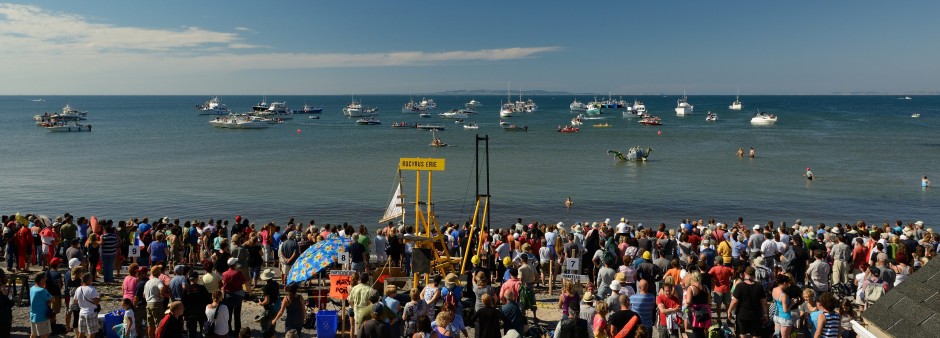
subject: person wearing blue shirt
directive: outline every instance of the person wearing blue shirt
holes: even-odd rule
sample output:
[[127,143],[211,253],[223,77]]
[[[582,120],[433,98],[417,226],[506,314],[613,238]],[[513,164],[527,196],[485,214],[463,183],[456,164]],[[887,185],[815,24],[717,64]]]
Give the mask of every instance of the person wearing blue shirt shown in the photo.
[[89,221],[83,218],[80,218],[77,225],[78,229],[78,233],[79,237],[83,244],[84,243],[85,243],[88,237],[88,230],[90,226]]
[[47,338],[51,331],[51,325],[48,316],[48,309],[51,304],[52,296],[45,288],[47,274],[43,272],[36,275],[34,278],[35,285],[30,288],[30,309],[31,337],[38,337]]
[[656,301],[655,296],[648,292],[650,284],[645,280],[640,280],[637,285],[638,287],[638,292],[630,297],[631,310],[638,314],[642,323],[647,327],[653,327],[654,321],[654,317],[656,306]]
[[153,227],[148,223],[148,219],[144,219],[139,225],[138,223],[138,233],[141,234],[142,234],[151,229]]

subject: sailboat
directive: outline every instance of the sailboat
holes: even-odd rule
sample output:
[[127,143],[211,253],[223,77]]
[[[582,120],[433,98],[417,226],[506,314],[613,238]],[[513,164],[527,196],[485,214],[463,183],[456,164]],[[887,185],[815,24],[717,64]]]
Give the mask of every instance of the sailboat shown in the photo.
[[743,105],[742,104],[739,98],[740,88],[738,88],[738,92],[735,100],[729,107],[730,110],[742,110]]
[[402,178],[399,172],[397,186],[389,204],[383,216],[379,221],[379,223],[384,223],[396,218],[401,218],[403,222],[405,215],[404,206],[404,196],[402,193]]

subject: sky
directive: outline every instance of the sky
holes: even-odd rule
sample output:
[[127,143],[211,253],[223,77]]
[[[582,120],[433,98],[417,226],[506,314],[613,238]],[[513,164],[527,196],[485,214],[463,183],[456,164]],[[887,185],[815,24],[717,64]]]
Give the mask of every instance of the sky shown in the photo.
[[468,89],[521,89],[614,94],[681,93],[696,95],[750,94],[936,94],[940,93],[940,22],[934,18],[940,11],[939,1],[596,1],[378,1],[271,1],[169,0],[149,2],[102,0],[98,1],[54,1],[0,2],[0,95],[261,95],[415,94]]

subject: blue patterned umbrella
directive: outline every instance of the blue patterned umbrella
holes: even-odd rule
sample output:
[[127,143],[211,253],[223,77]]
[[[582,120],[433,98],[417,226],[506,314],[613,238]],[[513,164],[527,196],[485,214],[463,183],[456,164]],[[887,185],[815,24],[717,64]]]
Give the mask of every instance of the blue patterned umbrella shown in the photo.
[[336,235],[332,235],[325,240],[315,243],[299,256],[288,273],[287,284],[302,282],[309,280],[317,273],[332,264],[340,251],[345,249],[347,245],[352,241],[349,238]]

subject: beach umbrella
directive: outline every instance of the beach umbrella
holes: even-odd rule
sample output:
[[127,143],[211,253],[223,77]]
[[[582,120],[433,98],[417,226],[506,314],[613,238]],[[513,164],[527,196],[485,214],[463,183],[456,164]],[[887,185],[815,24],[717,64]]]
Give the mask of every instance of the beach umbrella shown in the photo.
[[287,284],[289,284],[306,281],[312,278],[316,274],[328,266],[332,264],[340,251],[345,251],[346,247],[351,241],[349,238],[336,235],[332,235],[324,240],[316,243],[310,247],[299,256],[288,273]]

